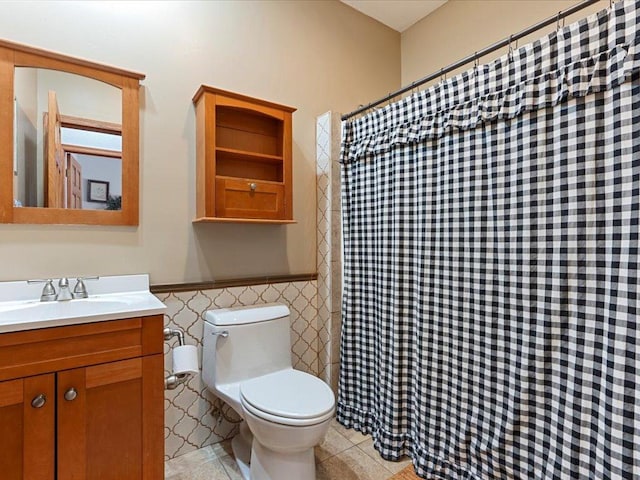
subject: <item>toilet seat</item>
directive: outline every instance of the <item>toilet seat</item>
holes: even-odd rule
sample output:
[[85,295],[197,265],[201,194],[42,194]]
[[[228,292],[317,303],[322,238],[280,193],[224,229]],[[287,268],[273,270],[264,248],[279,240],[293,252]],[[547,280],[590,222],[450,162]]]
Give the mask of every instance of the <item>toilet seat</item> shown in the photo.
[[249,380],[240,384],[240,398],[242,406],[249,412],[256,416],[275,423],[293,426],[302,426],[320,423],[333,416],[335,401],[333,391],[321,380],[309,374],[293,369],[286,369]]

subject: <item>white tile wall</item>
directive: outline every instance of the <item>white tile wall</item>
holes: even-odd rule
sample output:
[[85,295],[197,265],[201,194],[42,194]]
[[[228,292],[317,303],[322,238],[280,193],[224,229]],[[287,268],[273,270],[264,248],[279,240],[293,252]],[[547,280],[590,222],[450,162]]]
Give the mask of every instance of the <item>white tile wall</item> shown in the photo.
[[341,133],[340,115],[333,112],[327,112],[317,118],[316,132],[317,203],[317,244],[318,296],[319,345],[320,376],[337,392],[337,377],[339,365],[339,350],[341,319],[341,227],[340,204],[340,180],[341,168],[338,162],[340,149]]

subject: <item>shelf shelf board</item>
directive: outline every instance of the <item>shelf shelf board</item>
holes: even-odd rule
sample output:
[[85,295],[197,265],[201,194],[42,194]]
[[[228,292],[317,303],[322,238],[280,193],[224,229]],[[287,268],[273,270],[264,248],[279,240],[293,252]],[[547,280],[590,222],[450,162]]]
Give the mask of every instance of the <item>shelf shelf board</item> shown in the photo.
[[239,160],[244,160],[257,161],[269,163],[273,163],[278,164],[283,162],[283,156],[278,156],[240,150],[220,147],[216,147],[216,154],[224,154],[228,157],[236,158]]
[[242,218],[211,217],[202,217],[194,219],[192,223],[233,223],[256,224],[270,224],[274,225],[283,224],[294,224],[298,222],[294,220],[268,219]]
[[284,185],[284,182],[280,181],[267,180],[258,178],[254,178],[240,177],[225,175],[216,175],[215,178],[218,179],[238,181],[244,181],[252,183],[253,182],[261,184]]

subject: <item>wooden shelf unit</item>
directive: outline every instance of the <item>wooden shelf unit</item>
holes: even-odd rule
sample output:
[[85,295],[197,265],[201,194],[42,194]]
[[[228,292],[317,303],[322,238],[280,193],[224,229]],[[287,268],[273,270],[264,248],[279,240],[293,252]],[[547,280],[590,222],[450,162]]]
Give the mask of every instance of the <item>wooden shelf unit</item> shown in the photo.
[[292,115],[294,108],[202,85],[193,98],[196,110],[196,153],[197,161],[196,184],[196,222],[254,223],[277,224],[294,223],[292,203]]

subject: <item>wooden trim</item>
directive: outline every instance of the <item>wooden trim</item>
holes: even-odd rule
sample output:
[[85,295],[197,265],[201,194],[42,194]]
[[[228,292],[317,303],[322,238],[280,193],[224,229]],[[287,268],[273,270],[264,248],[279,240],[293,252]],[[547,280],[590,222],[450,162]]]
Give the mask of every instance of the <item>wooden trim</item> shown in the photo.
[[292,165],[293,161],[292,154],[292,140],[293,136],[292,129],[292,113],[287,113],[284,117],[284,122],[282,126],[284,130],[283,135],[283,153],[284,157],[283,165],[284,169],[283,174],[283,182],[285,187],[284,200],[284,213],[283,218],[286,219],[293,220],[293,197],[292,193],[293,185],[293,178]]
[[128,77],[110,72],[56,59],[49,58],[34,54],[16,51],[14,53],[14,67],[40,68],[45,69],[57,70],[90,78],[103,82],[118,88],[122,88],[123,84],[128,80]]
[[[85,384],[86,368],[79,368],[72,370],[61,371],[57,375],[57,435],[57,480],[85,480],[87,468],[87,431],[86,427],[87,411],[87,398]],[[68,402],[64,397],[65,392],[72,387],[78,392],[76,398]]]
[[164,412],[163,407],[164,389],[163,378],[164,358],[163,354],[142,357],[142,403],[144,409],[142,419],[142,450],[143,454],[142,469],[142,480],[156,480],[164,478]]
[[225,154],[229,157],[244,159],[261,162],[270,163],[281,164],[283,161],[283,156],[270,155],[228,148],[216,147],[215,149],[217,153]]
[[206,119],[206,100],[196,104],[195,108],[196,118],[196,217],[202,217],[207,216],[209,207],[206,204],[206,191],[208,182],[207,181],[206,159],[205,140],[206,133],[205,128],[207,124]]
[[121,159],[122,155],[122,152],[118,151],[101,149],[67,144],[62,144],[62,147],[65,153],[80,154],[90,155],[111,158],[117,159]]
[[126,70],[116,67],[58,53],[2,39],[0,39],[0,47],[2,47],[29,54],[33,54],[54,60],[70,63],[76,65],[95,69],[110,73],[125,76],[139,80],[145,79],[145,74],[137,72]]
[[0,125],[3,125],[0,129],[0,223],[13,223],[14,177],[13,163],[14,155],[14,101],[13,97],[14,87],[14,69],[13,65],[14,51],[0,47]]
[[[132,226],[137,225],[137,217],[135,224],[128,219],[126,221],[122,220],[122,211],[66,209],[59,208],[17,207],[13,209],[13,223],[24,224],[40,224],[73,225],[77,224],[90,225]],[[123,208],[130,201],[123,199]]]
[[122,121],[126,128],[127,135],[123,135],[122,142],[122,215],[121,220],[123,225],[137,226],[139,222],[139,203],[140,199],[139,176],[139,146],[140,142],[139,129],[139,84],[137,80],[129,79],[122,88]]
[[297,110],[296,108],[248,96],[205,85],[201,85],[194,96],[192,101],[195,104],[202,95],[206,92],[232,98],[237,100],[249,102],[253,106],[257,104],[270,108],[274,108],[280,110],[284,110],[289,112],[293,112]]
[[142,375],[142,357],[122,361],[103,364],[87,367],[86,372],[86,380],[85,387],[89,389],[111,384],[140,378]]
[[[63,352],[58,358],[48,359],[35,363],[29,364],[25,363],[0,369],[0,380],[17,378],[42,374],[46,372],[51,372],[61,370],[66,370],[78,367],[82,365],[97,364],[120,360],[124,358],[134,358],[141,355],[141,348],[136,346],[120,347],[112,344],[110,349],[103,351],[97,351],[99,341],[95,340],[91,342],[92,351],[88,353],[84,353],[80,355],[70,356],[68,352]],[[124,338],[129,343],[133,343],[131,338]],[[51,347],[49,344],[44,347]]]
[[5,333],[0,336],[0,380],[7,380],[78,367],[128,359],[142,355],[143,345],[142,318],[91,323],[80,325],[55,327],[26,331]]
[[142,355],[163,354],[164,350],[164,337],[163,333],[164,321],[164,317],[163,313],[158,315],[143,317],[141,344],[142,342]]
[[282,121],[285,114],[282,107],[272,106],[267,102],[260,100],[253,101],[242,98],[232,97],[228,97],[222,94],[217,94],[215,97],[216,106],[229,107],[237,109],[242,109],[250,111],[255,114],[258,113]]
[[58,327],[43,328],[35,330],[30,330],[4,333],[0,335],[0,347],[5,347],[29,343],[74,338],[89,335],[94,335],[129,330],[139,330],[142,326],[143,318],[136,317],[128,319],[89,323]]
[[244,286],[249,286],[267,284],[272,284],[307,281],[316,281],[318,276],[316,272],[308,274],[301,274],[245,278],[237,279],[217,280],[205,282],[197,282],[174,284],[151,285],[150,291],[155,294],[163,293],[184,292],[225,288]]
[[[24,378],[24,400],[23,409],[24,427],[23,474],[25,479],[34,480],[46,480],[55,478],[55,445],[56,441],[55,430],[56,393],[55,388],[55,373]],[[37,408],[32,408],[31,401],[40,394],[47,396],[44,406]]]
[[194,219],[192,223],[236,223],[259,224],[271,224],[275,225],[294,224],[298,222],[294,220],[255,219],[245,218],[237,218],[215,217],[200,217]]
[[215,188],[216,160],[217,157],[215,149],[209,147],[216,144],[216,104],[214,96],[208,95],[204,97],[204,120],[203,127],[204,137],[202,143],[202,147],[204,150],[203,162],[204,162],[204,200],[205,203],[204,216],[211,217],[215,215],[215,198],[216,192]]
[[89,119],[60,114],[61,127],[72,128],[100,133],[118,135],[122,135],[122,124]]

